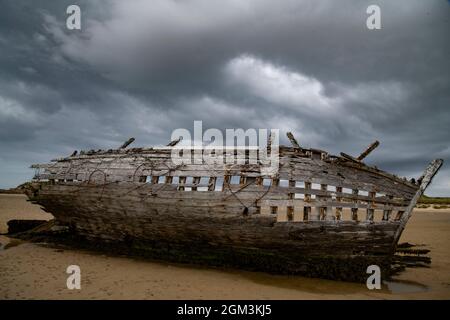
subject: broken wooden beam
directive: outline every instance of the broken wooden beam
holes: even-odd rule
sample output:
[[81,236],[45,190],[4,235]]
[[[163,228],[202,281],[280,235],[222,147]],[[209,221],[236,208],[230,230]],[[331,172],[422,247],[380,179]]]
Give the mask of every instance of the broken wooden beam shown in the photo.
[[136,138],[132,137],[126,141],[119,149],[124,149],[128,147],[128,146],[136,140],[134,139]]
[[294,148],[302,150],[300,149],[302,149],[299,144],[297,140],[295,138],[291,132],[287,132],[287,136]]
[[366,150],[361,153],[356,159],[359,161],[363,160],[363,159],[375,149],[380,144],[378,140],[376,140],[366,148]]
[[431,162],[425,170],[421,178],[421,182],[419,188],[414,195],[405,211],[401,217],[400,221],[400,225],[396,231],[394,238],[394,243],[393,241],[395,247],[406,225],[412,214],[414,208],[416,204],[419,199],[424,193],[426,189],[431,182],[433,178],[439,170],[443,164],[443,159],[436,159]]
[[362,163],[359,160],[343,152],[341,152],[340,155],[345,159],[353,162],[360,163]]
[[166,145],[171,147],[177,145],[181,140],[182,142],[183,137],[181,136],[177,139],[172,141],[168,144]]

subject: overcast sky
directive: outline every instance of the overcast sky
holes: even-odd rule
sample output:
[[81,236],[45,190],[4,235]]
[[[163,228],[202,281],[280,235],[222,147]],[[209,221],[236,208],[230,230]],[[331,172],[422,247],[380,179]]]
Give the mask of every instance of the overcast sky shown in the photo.
[[[173,130],[179,128],[193,129],[193,120],[202,120],[204,128],[279,128],[283,135],[291,130],[303,146],[325,149],[335,154],[342,152],[357,155],[376,138],[382,143],[366,161],[388,171],[410,177],[418,177],[431,159],[442,158],[447,161],[427,193],[433,195],[450,195],[450,4],[448,0],[358,1],[190,0],[20,1],[0,0],[0,188],[12,187],[32,178],[31,164],[70,154],[73,150],[117,147],[131,136],[136,137],[136,147],[167,143]],[[66,25],[66,7],[77,3],[81,9],[81,30],[67,30]],[[381,30],[368,30],[366,9],[371,3],[381,7]]]

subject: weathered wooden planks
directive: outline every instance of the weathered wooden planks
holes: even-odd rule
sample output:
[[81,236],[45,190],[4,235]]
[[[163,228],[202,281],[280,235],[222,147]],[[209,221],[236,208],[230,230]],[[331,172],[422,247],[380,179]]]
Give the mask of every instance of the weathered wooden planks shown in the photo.
[[[266,220],[263,216],[257,215],[244,217],[240,211],[231,214],[229,210],[220,211],[210,210],[205,207],[193,205],[186,210],[169,202],[164,205],[155,206],[155,199],[149,197],[142,199],[136,189],[126,196],[118,197],[117,187],[110,185],[101,190],[89,189],[84,189],[79,192],[71,193],[66,190],[60,190],[60,193],[52,191],[51,185],[40,193],[38,201],[59,219],[91,226],[93,228],[118,228],[109,235],[127,228],[133,231],[133,223],[128,224],[128,220],[138,219],[151,220],[150,225],[143,225],[137,224],[136,228],[146,229],[148,233],[145,237],[153,237],[154,233],[161,234],[170,233],[170,237],[176,237],[178,242],[183,240],[181,235],[176,235],[191,226],[201,233],[211,241],[220,242],[229,241],[229,239],[216,239],[216,234],[212,230],[220,230],[232,239],[236,239],[236,245],[242,245],[242,241],[258,248],[261,244],[272,245],[278,241],[287,245],[285,241],[292,242],[287,233],[277,233],[285,228],[275,223],[276,215],[269,215]],[[288,223],[290,233],[300,232],[309,233],[313,230],[320,231],[319,225],[325,225],[329,227],[330,231],[347,237],[347,233],[353,231],[364,239],[370,236],[372,230],[386,230],[386,237],[391,237],[395,229],[396,224],[377,224],[370,227],[364,223],[346,225],[341,221],[338,226],[335,221],[317,221],[315,227],[301,223]],[[345,246],[345,243],[338,244],[316,239],[316,244],[324,247],[334,247]],[[312,244],[302,242],[297,244],[299,248],[304,246],[308,247]],[[221,229],[223,222],[228,227]],[[357,242],[352,245],[357,246]],[[319,234],[315,235],[320,238]]]
[[[127,158],[104,161],[100,159],[95,163],[93,158],[87,162],[62,162],[61,165],[47,166],[44,173],[40,174],[37,178],[46,179],[61,179],[65,175],[72,175],[66,179],[87,178],[92,171],[99,170],[104,172],[108,181],[138,181],[142,175],[196,176],[222,177],[227,174],[236,175],[244,175],[250,177],[257,177],[261,175],[258,165],[213,166],[209,165],[194,165],[174,166],[168,157],[164,160],[132,158]],[[339,187],[350,188],[356,187],[361,190],[380,192],[410,199],[414,195],[417,186],[407,184],[381,174],[376,174],[357,168],[321,162],[307,158],[298,159],[280,158],[279,178],[284,179],[309,182]],[[72,177],[77,174],[77,178]]]
[[[42,166],[44,172],[38,178],[47,179],[53,184],[64,184],[75,185],[79,188],[84,188],[86,181],[90,185],[105,185],[113,183],[130,182],[129,188],[138,188],[142,192],[150,193],[155,205],[163,205],[169,201],[176,201],[178,206],[221,207],[228,211],[233,207],[247,209],[255,206],[255,212],[266,214],[277,212],[281,221],[293,221],[294,212],[303,209],[303,220],[318,221],[340,219],[342,208],[351,208],[353,220],[358,220],[357,213],[359,207],[367,210],[367,220],[373,220],[373,209],[384,210],[386,214],[392,210],[402,213],[415,187],[404,183],[399,184],[397,178],[384,174],[375,175],[375,171],[323,161],[323,155],[318,159],[313,156],[315,152],[325,154],[321,151],[311,149],[310,157],[298,157],[284,156],[280,158],[279,178],[273,178],[269,188],[256,181],[261,177],[258,165],[230,165],[216,166],[205,164],[175,166],[171,163],[169,153],[161,150],[149,150],[145,153],[108,154],[101,157],[97,154],[76,157],[72,160]],[[218,190],[215,185],[217,179],[223,179],[225,186]],[[241,178],[236,186],[230,183],[232,175]],[[296,194],[304,194],[304,201],[292,199]],[[358,188],[370,191],[368,196],[361,195]],[[295,187],[298,181],[304,182],[305,188]],[[353,187],[352,193],[343,192],[343,188]],[[387,196],[375,196],[379,191],[390,194]],[[320,188],[314,189],[313,184],[319,184]],[[280,181],[288,182],[280,186]],[[335,188],[331,192],[328,187]],[[290,154],[290,149],[284,152]]]
[[[196,250],[229,250],[253,256],[253,252],[275,257],[286,270],[315,270],[318,262],[326,269],[330,262],[357,256],[363,264],[371,262],[373,257],[389,260],[402,229],[411,213],[413,205],[442,163],[437,162],[426,172],[420,186],[363,164],[359,162],[373,149],[373,144],[354,161],[332,156],[322,150],[302,149],[292,136],[294,148],[280,147],[279,169],[277,175],[267,176],[261,174],[260,165],[253,163],[257,158],[254,153],[224,151],[222,155],[237,155],[236,163],[214,164],[207,161],[197,164],[174,165],[171,160],[171,148],[141,148],[86,152],[48,164],[32,166],[37,170],[35,188],[29,192],[30,198],[56,217],[61,222],[72,226],[81,234],[89,238],[123,242],[132,239],[154,243],[168,243]],[[342,219],[345,207],[351,210],[350,220]],[[381,222],[375,219],[376,211],[380,213]]]

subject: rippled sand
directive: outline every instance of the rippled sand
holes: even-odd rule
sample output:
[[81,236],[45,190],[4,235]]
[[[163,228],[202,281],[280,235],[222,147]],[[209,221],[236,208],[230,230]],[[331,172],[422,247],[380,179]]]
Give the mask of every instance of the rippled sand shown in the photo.
[[[275,276],[262,273],[218,269],[138,260],[125,257],[109,256],[93,252],[77,250],[63,250],[49,247],[44,244],[32,244],[0,236],[0,299],[450,299],[450,209],[416,209],[400,241],[417,244],[426,244],[431,251],[432,263],[430,268],[409,269],[397,277],[398,281],[384,286],[382,290],[370,291],[362,284],[297,277]],[[0,233],[6,232],[6,222],[11,219],[50,219],[51,215],[28,203],[24,195],[0,195]],[[69,290],[66,286],[66,267],[73,264],[79,265],[81,269],[81,290]]]

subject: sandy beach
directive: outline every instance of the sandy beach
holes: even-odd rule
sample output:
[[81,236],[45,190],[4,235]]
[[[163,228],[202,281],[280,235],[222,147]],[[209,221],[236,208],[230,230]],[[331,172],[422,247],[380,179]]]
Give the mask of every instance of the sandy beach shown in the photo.
[[[299,277],[277,276],[264,273],[209,268],[189,265],[168,264],[164,262],[139,260],[127,257],[111,256],[96,252],[72,249],[62,249],[43,244],[26,243],[0,235],[0,299],[450,299],[450,209],[416,209],[400,241],[416,244],[424,244],[431,252],[432,263],[430,268],[410,268],[396,277],[394,282],[385,284],[382,290],[368,290],[364,284],[359,284]],[[0,195],[0,234],[7,231],[6,222],[11,219],[52,219],[51,215],[42,211],[39,207],[28,203],[24,195]],[[68,290],[66,284],[67,276],[66,267],[73,264],[81,266],[81,290]]]

